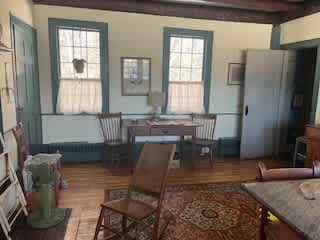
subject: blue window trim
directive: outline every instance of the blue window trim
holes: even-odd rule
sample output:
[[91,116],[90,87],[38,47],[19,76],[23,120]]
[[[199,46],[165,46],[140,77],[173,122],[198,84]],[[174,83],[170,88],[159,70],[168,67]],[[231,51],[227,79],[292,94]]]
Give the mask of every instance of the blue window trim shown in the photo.
[[51,66],[52,88],[52,92],[53,110],[56,114],[56,108],[57,98],[59,86],[59,73],[58,60],[59,58],[57,49],[58,51],[57,29],[61,26],[76,27],[96,29],[100,32],[100,44],[101,52],[100,50],[101,66],[102,90],[103,105],[102,110],[104,112],[109,112],[109,75],[108,40],[108,23],[74,20],[52,18],[48,18],[49,32],[49,40],[50,54]]
[[168,27],[164,27],[163,42],[164,45],[163,50],[163,81],[162,90],[166,95],[166,100],[165,105],[162,109],[163,114],[167,112],[168,93],[169,79],[169,65],[170,37],[175,36],[184,36],[199,37],[205,40],[204,55],[204,69],[203,74],[204,74],[203,78],[204,82],[204,104],[205,112],[208,113],[209,111],[209,98],[210,94],[211,74],[212,59],[213,37],[213,32],[211,31],[196,30],[190,29],[172,28]]

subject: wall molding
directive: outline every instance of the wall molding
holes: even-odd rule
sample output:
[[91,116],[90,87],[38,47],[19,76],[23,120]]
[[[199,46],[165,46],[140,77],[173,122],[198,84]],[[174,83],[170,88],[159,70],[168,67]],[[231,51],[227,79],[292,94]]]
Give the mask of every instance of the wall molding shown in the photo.
[[[86,163],[102,161],[103,157],[103,152],[106,146],[102,143],[73,142],[61,142],[63,143],[58,143],[42,144],[40,148],[41,152],[54,153],[58,150],[62,155],[62,161],[65,163]],[[216,156],[223,157],[232,157],[239,156],[240,152],[240,138],[220,138],[217,140],[215,140],[214,147],[214,152]],[[139,156],[144,142],[136,142],[135,148],[135,152],[136,156]],[[186,141],[184,144],[184,152],[191,152],[191,145]],[[156,141],[159,143],[164,143],[177,144],[179,150],[179,141]],[[197,147],[197,151],[200,151],[200,147]],[[192,154],[188,154],[189,157]]]

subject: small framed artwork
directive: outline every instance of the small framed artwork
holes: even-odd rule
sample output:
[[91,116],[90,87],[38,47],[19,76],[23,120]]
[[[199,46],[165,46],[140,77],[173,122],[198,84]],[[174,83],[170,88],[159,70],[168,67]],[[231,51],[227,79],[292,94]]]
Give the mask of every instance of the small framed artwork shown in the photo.
[[242,85],[244,84],[245,68],[245,64],[241,63],[229,63],[228,66],[228,79],[227,84],[230,85]]
[[137,57],[121,57],[121,67],[122,89],[122,96],[146,96],[149,94],[151,87],[151,58]]

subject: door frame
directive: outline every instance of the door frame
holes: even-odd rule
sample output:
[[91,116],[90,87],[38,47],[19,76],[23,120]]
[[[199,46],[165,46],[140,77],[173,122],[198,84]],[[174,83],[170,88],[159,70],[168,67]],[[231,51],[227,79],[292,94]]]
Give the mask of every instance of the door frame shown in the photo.
[[[40,87],[39,74],[38,53],[37,34],[37,30],[33,27],[19,18],[15,16],[10,13],[10,20],[11,40],[11,44],[13,52],[12,57],[13,66],[14,80],[14,88],[17,94],[16,87],[17,87],[16,82],[16,65],[14,41],[14,25],[18,25],[19,27],[29,29],[32,33],[32,40],[34,44],[34,76],[37,78],[38,84],[39,82],[37,91],[39,92],[38,99],[39,105],[40,127],[39,125],[40,143],[38,144],[42,145],[43,141],[42,126],[41,103],[40,94]],[[19,118],[17,110],[16,113],[17,121],[19,121]]]
[[314,81],[313,87],[312,102],[310,116],[310,123],[314,124],[316,119],[317,106],[318,100],[320,81],[320,38],[316,39],[302,41],[291,43],[285,44],[281,44],[280,48],[283,50],[300,50],[310,48],[316,48],[317,50],[316,65]]

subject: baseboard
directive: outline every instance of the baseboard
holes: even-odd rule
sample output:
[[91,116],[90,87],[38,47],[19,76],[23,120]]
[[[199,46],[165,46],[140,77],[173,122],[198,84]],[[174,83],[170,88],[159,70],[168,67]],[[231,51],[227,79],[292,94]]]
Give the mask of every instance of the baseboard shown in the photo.
[[236,157],[240,156],[240,138],[234,137],[226,137],[224,138],[219,138],[218,145],[218,152],[220,157]]
[[[64,142],[60,143],[43,144],[41,147],[41,152],[54,153],[58,151],[62,154],[62,163],[85,163],[102,161],[103,157],[104,145],[103,143],[98,143],[76,142]],[[142,149],[144,142],[136,142],[135,149],[135,154],[138,158]],[[184,145],[184,154],[187,156],[191,156],[191,144],[187,142]],[[219,148],[219,141],[215,141],[213,152],[216,153],[217,156],[220,151]],[[167,141],[165,142],[158,142],[160,143],[173,144],[177,144],[177,151],[179,151],[179,142],[175,141]],[[197,148],[197,152],[200,152],[201,148],[199,145]]]

